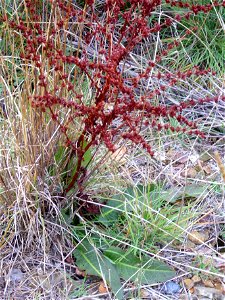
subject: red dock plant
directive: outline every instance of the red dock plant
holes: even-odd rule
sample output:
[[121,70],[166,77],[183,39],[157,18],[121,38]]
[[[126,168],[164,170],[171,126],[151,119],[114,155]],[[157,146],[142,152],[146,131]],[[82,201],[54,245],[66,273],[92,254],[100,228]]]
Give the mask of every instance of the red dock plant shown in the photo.
[[[180,22],[184,19],[189,19],[192,14],[206,13],[219,6],[225,6],[224,2],[213,1],[206,5],[192,5],[184,1],[138,0],[107,0],[102,4],[96,4],[94,0],[86,0],[83,8],[77,7],[72,1],[50,0],[43,1],[33,0],[23,0],[23,12],[18,20],[12,20],[6,15],[5,20],[17,35],[19,31],[23,41],[23,47],[20,54],[21,62],[34,72],[33,92],[30,96],[33,108],[48,114],[60,128],[62,137],[66,146],[76,158],[76,170],[64,191],[64,195],[70,191],[78,181],[85,177],[85,169],[82,164],[85,154],[90,149],[102,143],[111,151],[116,151],[115,140],[119,138],[125,139],[142,146],[150,155],[154,155],[152,148],[142,134],[142,129],[150,128],[157,131],[168,129],[175,132],[204,137],[204,133],[199,130],[195,121],[187,119],[183,113],[185,109],[206,103],[225,99],[223,95],[203,98],[193,96],[185,101],[168,102],[165,98],[165,91],[175,86],[178,82],[188,80],[197,76],[207,76],[214,73],[209,70],[203,70],[197,67],[187,71],[165,71],[159,67],[164,58],[179,45],[181,39],[196,29],[191,27],[180,39],[175,39],[163,46],[154,57],[144,61],[139,69],[132,71],[132,54],[138,52],[142,43],[169,27],[175,22]],[[163,3],[175,7],[182,8],[182,13],[162,17],[160,22],[154,22],[153,15]],[[179,125],[175,127],[171,125],[171,119],[175,119]],[[88,86],[88,91],[85,96],[84,87],[85,82]],[[45,13],[40,13],[41,5],[45,6]]]

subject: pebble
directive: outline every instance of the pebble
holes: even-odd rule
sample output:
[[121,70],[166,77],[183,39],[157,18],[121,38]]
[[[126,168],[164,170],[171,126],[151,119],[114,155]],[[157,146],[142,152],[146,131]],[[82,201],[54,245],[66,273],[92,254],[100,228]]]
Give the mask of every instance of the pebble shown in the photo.
[[10,280],[14,282],[17,282],[22,280],[24,275],[23,273],[20,269],[14,268],[13,268],[10,273],[9,276]]
[[163,289],[162,289],[165,294],[173,294],[178,293],[181,289],[180,285],[173,281],[169,281],[164,284]]

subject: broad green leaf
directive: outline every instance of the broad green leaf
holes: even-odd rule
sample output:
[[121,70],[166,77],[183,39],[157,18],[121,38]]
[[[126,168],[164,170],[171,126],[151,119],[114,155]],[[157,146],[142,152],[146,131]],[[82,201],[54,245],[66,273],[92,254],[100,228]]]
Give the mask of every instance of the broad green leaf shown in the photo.
[[104,251],[104,255],[108,257],[115,265],[117,270],[121,277],[125,280],[133,281],[137,282],[141,284],[151,284],[163,282],[175,277],[176,273],[164,263],[147,256],[146,255],[141,258],[138,257],[132,253],[127,253],[123,250],[117,247],[111,247]]
[[168,202],[172,203],[184,197],[185,198],[196,198],[204,194],[206,191],[207,190],[205,185],[191,184],[190,185],[186,185],[186,186],[181,188],[177,187],[173,187],[168,190],[169,191],[164,191],[161,196],[161,198]]
[[206,185],[190,184],[192,185],[186,185],[184,189],[184,194],[188,197],[195,197],[195,198],[200,196],[204,194],[205,193],[207,189],[206,190]]
[[123,300],[123,292],[121,283],[119,275],[115,266],[108,258],[104,256],[102,252],[100,251],[89,242],[86,237],[82,242],[76,249],[73,254],[76,259],[76,265],[81,269],[86,271],[88,275],[93,275],[101,277],[105,279],[108,284],[109,284],[116,299]]

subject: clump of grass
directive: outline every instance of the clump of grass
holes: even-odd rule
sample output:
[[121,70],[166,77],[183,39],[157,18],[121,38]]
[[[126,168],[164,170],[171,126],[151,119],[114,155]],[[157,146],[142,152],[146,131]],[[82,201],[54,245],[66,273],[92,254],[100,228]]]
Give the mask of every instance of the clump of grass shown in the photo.
[[[225,41],[223,32],[224,24],[222,17],[224,13],[224,7],[220,7],[218,10],[215,8],[210,12],[206,13],[202,13],[195,15],[189,17],[191,18],[187,21],[182,21],[174,27],[174,35],[177,36],[182,35],[182,31],[187,29],[191,27],[194,28],[191,35],[190,35],[182,41],[180,49],[177,52],[174,57],[177,62],[179,66],[183,65],[183,68],[191,67],[195,65],[201,66],[203,68],[211,68],[217,71],[221,76],[224,71],[224,53],[223,46]],[[208,1],[203,0],[198,2],[199,5],[204,5],[208,4]]]

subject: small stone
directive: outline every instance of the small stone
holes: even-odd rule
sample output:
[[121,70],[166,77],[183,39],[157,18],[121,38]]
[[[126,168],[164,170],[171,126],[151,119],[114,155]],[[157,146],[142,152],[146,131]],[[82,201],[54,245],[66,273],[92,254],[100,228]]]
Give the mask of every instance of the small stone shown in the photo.
[[0,277],[0,288],[2,291],[5,287],[5,278],[4,277]]
[[185,245],[185,249],[191,249],[192,250],[196,248],[196,244],[192,242],[189,240],[188,239]]
[[201,280],[201,278],[197,275],[195,275],[191,278],[194,283],[199,283]]
[[173,281],[168,281],[168,283],[167,281],[163,287],[163,292],[165,292],[165,294],[173,294],[178,293],[181,289],[180,285]]
[[199,157],[199,154],[196,153],[191,155],[190,154],[189,158],[192,163],[196,163],[199,159],[200,155]]
[[213,300],[224,300],[224,297],[221,292],[215,289],[216,288],[211,288],[202,286],[199,286],[195,287],[195,293],[199,298],[200,299],[207,298]]
[[[193,295],[191,295],[191,298],[188,296],[187,295],[186,293],[184,294],[179,295],[179,300],[190,300],[188,299],[195,300],[199,300],[199,298],[197,296]],[[202,298],[201,300],[203,300]]]
[[20,269],[14,268],[16,269],[12,269],[10,274],[9,275],[10,280],[14,282],[17,282],[22,280],[24,275],[22,271]]
[[148,300],[150,296],[150,292],[147,290],[142,288],[140,292],[140,293],[141,298],[148,298]]
[[197,174],[197,170],[196,172],[195,168],[189,168],[187,171],[186,175],[185,173],[186,176],[191,178],[195,178]]

